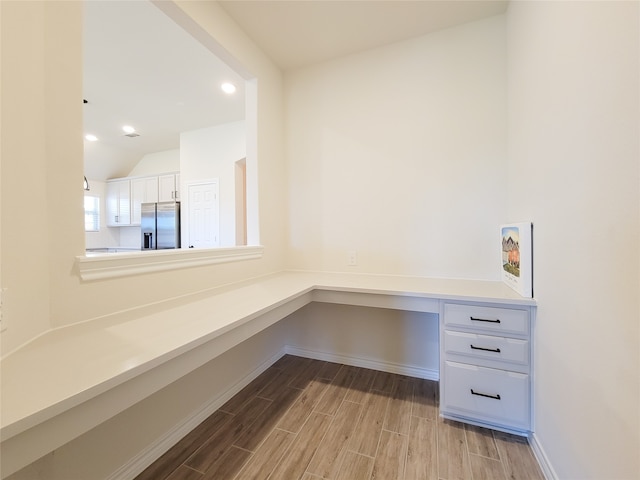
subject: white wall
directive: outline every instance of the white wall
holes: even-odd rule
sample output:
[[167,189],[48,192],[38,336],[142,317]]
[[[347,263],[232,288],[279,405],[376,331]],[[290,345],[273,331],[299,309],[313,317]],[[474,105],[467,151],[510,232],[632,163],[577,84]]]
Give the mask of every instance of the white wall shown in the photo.
[[235,221],[236,217],[235,200],[235,162],[246,157],[247,152],[246,143],[246,130],[244,120],[227,124],[181,133],[180,138],[180,157],[181,191],[183,213],[182,217],[184,221],[182,228],[184,246],[188,244],[188,188],[189,184],[210,180],[217,179],[219,191],[220,246],[236,246],[236,240],[235,236],[236,230]]
[[100,230],[97,232],[85,232],[85,236],[86,248],[95,248],[114,247],[120,245],[120,239],[121,227],[107,227],[106,222],[107,217],[106,210],[106,183],[99,181],[89,179],[90,191],[85,191],[84,196],[96,196],[100,198]]
[[132,468],[139,455],[144,455],[158,440],[167,438],[176,426],[181,426],[187,421],[194,421],[193,415],[223,404],[231,390],[239,391],[239,384],[259,367],[268,365],[283,352],[285,333],[283,324],[276,324],[249,339],[149,397],[12,475],[6,480],[96,480],[110,478],[129,478],[121,472],[119,476],[111,477],[120,468]]
[[637,479],[640,472],[640,428],[639,233],[639,121],[639,2],[511,2],[508,12],[509,78],[509,219],[534,221],[534,290],[539,304],[535,340],[535,435],[559,479]]
[[498,226],[506,220],[506,54],[504,17],[500,16],[287,73],[285,87],[289,206],[289,266],[296,268],[347,271],[347,251],[357,250],[358,266],[348,270],[460,278],[499,279]]
[[180,149],[172,149],[148,154],[143,156],[140,160],[128,174],[128,176],[151,176],[179,171],[180,167]]
[[[285,241],[285,209],[282,86],[282,74],[237,26],[215,2],[179,2],[175,10],[201,36],[251,74],[258,89],[257,112],[249,120],[258,126],[258,139],[247,153],[247,164],[252,168],[250,202],[258,205],[262,215],[259,236],[266,250],[262,259],[101,281],[81,282],[75,264],[75,256],[84,254],[83,190],[82,95],[82,2],[53,2],[0,2],[2,29],[2,191],[1,285],[8,289],[3,298],[3,324],[7,319],[8,329],[1,334],[1,350],[4,355],[50,328],[74,323],[283,269]],[[135,454],[138,447],[148,445],[143,418],[132,415],[144,426],[131,429],[130,411],[93,436],[84,438],[88,443],[74,443],[69,454],[53,462],[47,457],[37,464],[43,478],[55,478],[56,473],[72,467],[64,463],[84,461],[77,469],[99,465],[102,472],[111,471],[121,465],[122,456]],[[169,402],[153,396],[147,405],[157,405],[158,410],[146,409],[154,433],[167,431],[175,426],[177,416],[167,414]],[[198,386],[211,384],[211,370],[198,370],[189,378],[187,390],[196,400],[212,394],[198,390]],[[214,363],[213,372],[225,365],[224,373],[234,382],[249,368],[256,368],[259,357],[267,350],[259,349],[238,369],[230,369],[223,363]],[[178,388],[171,393],[173,403],[185,392]],[[106,456],[120,441],[125,448]],[[176,414],[188,412],[193,404],[187,403]],[[164,9],[172,6],[163,2]]]
[[72,277],[74,256],[84,253],[83,191],[82,187],[83,167],[82,120],[81,20],[80,4],[73,2],[0,2],[1,18],[1,60],[2,189],[2,248],[1,254],[3,298],[3,323],[7,328],[0,336],[0,349],[4,354],[50,327],[52,306],[67,301],[74,305],[78,300],[66,294],[59,298],[59,276]]
[[433,379],[438,379],[439,362],[438,315],[435,314],[312,302],[282,321],[286,328],[286,344],[300,350],[300,354],[342,363],[347,362],[380,370],[413,375]]
[[[252,170],[261,172],[250,198],[261,210],[260,241],[266,247],[263,259],[94,282],[80,282],[74,258],[83,254],[85,245],[81,188],[83,173],[82,104],[77,99],[82,97],[82,2],[0,2],[2,10],[2,163],[2,286],[8,289],[3,309],[9,327],[1,335],[2,352],[9,352],[50,327],[66,325],[123,310],[281,269],[284,261],[285,191],[284,187],[282,75],[215,2],[180,2],[176,9],[192,21],[190,27],[244,69],[244,73],[254,75],[258,86],[257,147],[247,154]],[[36,218],[26,219],[25,211],[31,212]]]

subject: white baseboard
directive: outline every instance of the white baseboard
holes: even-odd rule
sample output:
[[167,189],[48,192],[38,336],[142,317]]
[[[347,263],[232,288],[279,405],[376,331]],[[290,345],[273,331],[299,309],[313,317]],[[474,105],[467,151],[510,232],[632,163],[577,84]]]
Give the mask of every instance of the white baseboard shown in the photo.
[[286,353],[288,354],[353,366],[377,370],[437,381],[439,377],[439,371],[372,359],[304,349],[287,345],[237,382],[230,388],[204,404],[178,424],[168,431],[154,443],[150,445],[111,474],[106,480],[130,480],[134,478],[160,457],[185,436],[273,364]]
[[289,345],[286,345],[284,349],[286,353],[303,357],[343,364],[352,366],[365,368],[414,377],[437,381],[439,380],[439,371],[435,370],[383,361],[376,359],[344,355],[335,353],[304,349]]
[[546,480],[558,480],[558,476],[551,465],[547,455],[542,447],[536,434],[534,432],[529,438],[529,443],[536,459],[541,468],[543,474]]
[[283,348],[272,356],[251,372],[237,382],[229,389],[221,393],[216,397],[208,401],[178,424],[168,431],[156,441],[111,474],[106,480],[129,480],[133,479],[159,458],[186,435],[195,428],[268,368],[287,352]]

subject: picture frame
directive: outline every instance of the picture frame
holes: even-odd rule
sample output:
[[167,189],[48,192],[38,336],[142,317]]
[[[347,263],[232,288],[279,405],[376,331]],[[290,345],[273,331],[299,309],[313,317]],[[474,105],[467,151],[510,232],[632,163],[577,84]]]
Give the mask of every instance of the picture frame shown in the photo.
[[503,282],[521,295],[526,298],[533,298],[533,261],[532,242],[533,224],[530,222],[520,222],[518,223],[505,224],[500,226],[501,251],[501,272]]

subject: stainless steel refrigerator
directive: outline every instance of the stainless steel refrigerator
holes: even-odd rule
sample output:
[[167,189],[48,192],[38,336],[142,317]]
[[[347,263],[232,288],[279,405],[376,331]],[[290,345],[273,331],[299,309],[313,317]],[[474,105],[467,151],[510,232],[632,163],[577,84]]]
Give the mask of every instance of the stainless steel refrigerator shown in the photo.
[[160,202],[156,203],[142,203],[141,208],[141,250],[168,249],[175,249],[181,247],[180,240],[180,202]]

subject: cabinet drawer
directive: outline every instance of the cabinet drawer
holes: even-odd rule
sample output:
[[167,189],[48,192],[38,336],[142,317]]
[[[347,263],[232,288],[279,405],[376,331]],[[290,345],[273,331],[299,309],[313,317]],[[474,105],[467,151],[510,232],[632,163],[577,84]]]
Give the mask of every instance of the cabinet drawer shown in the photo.
[[456,326],[489,331],[497,333],[507,333],[527,335],[529,331],[529,316],[528,311],[522,310],[455,304],[444,304],[444,320],[445,326]]
[[444,376],[445,380],[443,404],[443,411],[455,413],[480,420],[501,424],[507,427],[529,429],[529,376],[525,374],[446,361]]
[[[529,365],[529,342],[525,340],[463,332],[445,330],[444,335],[444,350],[446,354],[450,354],[463,355],[469,357],[469,361],[475,358],[485,359],[512,364],[525,365]],[[507,364],[504,368],[509,368]]]

